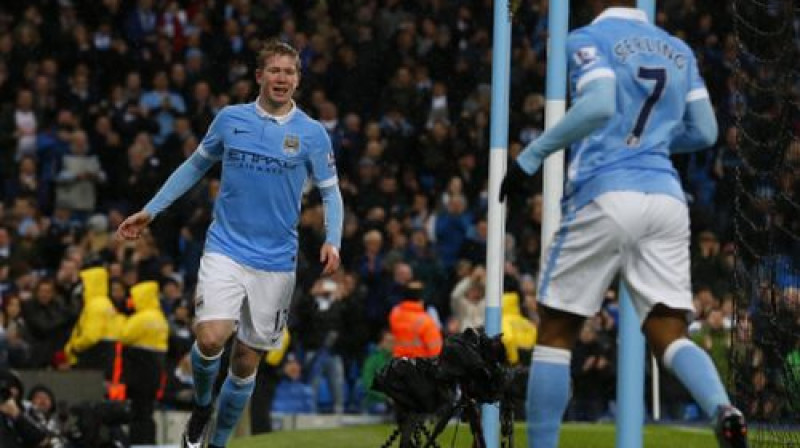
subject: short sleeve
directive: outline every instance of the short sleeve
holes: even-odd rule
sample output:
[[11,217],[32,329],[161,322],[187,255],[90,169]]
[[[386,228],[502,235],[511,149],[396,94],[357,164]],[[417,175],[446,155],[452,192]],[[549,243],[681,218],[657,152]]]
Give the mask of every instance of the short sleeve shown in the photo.
[[581,30],[569,34],[567,41],[567,56],[570,76],[570,80],[573,91],[579,93],[586,84],[595,79],[602,78],[615,78],[615,74],[609,63],[609,59],[602,45],[588,33]]
[[224,151],[223,136],[223,122],[225,121],[227,114],[227,108],[223,108],[214,118],[197,150],[201,156],[214,161],[217,161],[221,159]]
[[689,51],[689,64],[688,71],[689,69],[688,92],[686,98],[686,103],[708,98],[709,95],[704,82],[700,74],[697,61],[690,49]]
[[330,138],[322,125],[318,126],[319,131],[316,133],[310,153],[310,159],[311,173],[314,184],[319,188],[329,187],[338,183],[335,158]]

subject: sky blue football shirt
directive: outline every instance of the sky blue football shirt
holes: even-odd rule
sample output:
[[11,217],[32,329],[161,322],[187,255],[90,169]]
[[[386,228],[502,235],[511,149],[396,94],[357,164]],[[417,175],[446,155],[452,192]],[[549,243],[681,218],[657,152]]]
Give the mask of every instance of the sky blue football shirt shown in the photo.
[[625,8],[609,8],[589,25],[571,32],[567,41],[572,96],[576,96],[589,81],[601,78],[613,78],[616,82],[616,113],[606,124],[572,146],[564,203],[578,209],[601,194],[610,191],[634,191],[666,194],[685,201],[678,175],[670,161],[670,142],[683,131],[683,119],[687,103],[709,97],[692,51],[684,42],[649,23],[643,11]]
[[215,202],[212,222],[209,229],[206,244],[206,251],[221,253],[247,266],[267,271],[295,271],[298,246],[297,228],[304,185],[309,177],[319,189],[337,184],[335,161],[329,137],[322,125],[295,106],[286,117],[272,117],[254,102],[225,107],[214,119],[198,149],[202,156],[222,163],[222,176],[219,194]]

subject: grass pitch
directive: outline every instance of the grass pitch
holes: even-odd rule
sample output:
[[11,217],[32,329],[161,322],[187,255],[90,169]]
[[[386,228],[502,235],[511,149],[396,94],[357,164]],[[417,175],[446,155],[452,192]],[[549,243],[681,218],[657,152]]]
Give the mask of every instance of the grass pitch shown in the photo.
[[[380,448],[395,428],[389,425],[368,425],[331,429],[283,431],[257,436],[232,440],[228,447],[236,448]],[[716,448],[716,442],[710,429],[705,428],[662,426],[645,426],[643,448]],[[565,424],[562,430],[560,448],[615,448],[615,429],[613,425],[599,424]],[[450,426],[438,440],[440,448],[470,448],[472,440],[466,425],[462,424],[458,426]],[[519,424],[515,426],[514,447],[527,448],[525,429],[524,425]],[[393,448],[399,445],[396,441]]]

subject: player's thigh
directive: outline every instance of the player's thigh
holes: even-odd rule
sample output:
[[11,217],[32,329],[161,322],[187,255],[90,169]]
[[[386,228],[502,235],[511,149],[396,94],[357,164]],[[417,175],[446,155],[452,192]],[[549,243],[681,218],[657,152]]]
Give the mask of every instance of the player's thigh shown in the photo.
[[619,267],[623,249],[622,244],[624,237],[619,226],[596,204],[592,202],[578,210],[564,215],[558,231],[546,250],[546,254],[539,281],[538,298],[539,302],[553,309],[583,316],[591,316],[599,310],[605,292]]
[[253,348],[261,350],[273,349],[280,346],[283,331],[288,319],[289,310],[295,286],[295,272],[273,272],[252,270],[246,280],[247,298],[242,310],[242,314],[239,327],[238,339]]
[[693,310],[691,291],[689,242],[690,235],[688,211],[686,206],[676,199],[665,195],[648,195],[647,201],[642,213],[642,219],[647,229],[632,246],[630,255],[623,266],[623,273],[638,314],[643,322],[656,304],[662,304],[668,308],[687,311],[687,318]]
[[205,253],[201,259],[195,298],[195,323],[214,321],[238,321],[242,304],[246,294],[245,284],[243,280],[245,273],[243,266],[226,256],[218,253]]

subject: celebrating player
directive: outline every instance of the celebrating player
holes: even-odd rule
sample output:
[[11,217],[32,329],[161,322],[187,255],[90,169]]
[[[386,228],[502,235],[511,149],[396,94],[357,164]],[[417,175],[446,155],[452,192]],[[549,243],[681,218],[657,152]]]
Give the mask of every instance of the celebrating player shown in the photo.
[[[186,448],[200,447],[207,435],[209,447],[224,447],[253,389],[256,369],[264,351],[280,346],[294,288],[298,242],[297,225],[304,185],[309,176],[320,190],[326,215],[326,240],[320,251],[320,262],[324,264],[323,274],[330,274],[338,268],[343,209],[331,144],[324,128],[298,108],[292,99],[299,82],[300,63],[297,51],[285,43],[271,42],[260,52],[256,80],[260,87],[259,98],[253,103],[225,107],[215,118],[198,148],[172,175],[145,208],[129,217],[119,226],[118,235],[125,239],[136,239],[154,218],[196,183],[217,160],[222,162],[221,188],[214,205],[214,219],[209,229],[201,264],[195,300],[196,318],[196,341],[191,353],[195,406],[182,437],[182,446]],[[225,342],[236,331],[236,336],[231,355],[231,366],[217,399],[217,415],[213,433],[207,430],[213,407],[212,387],[217,376]]]
[[[678,377],[704,411],[713,418],[720,447],[747,447],[745,418],[732,405],[709,356],[687,338],[687,322],[693,312],[690,287],[688,210],[677,173],[671,163],[670,153],[696,151],[712,145],[718,136],[715,116],[692,51],[685,43],[648,22],[645,13],[628,7],[607,8],[588,26],[570,33],[567,43],[573,104],[561,121],[527,146],[510,168],[501,186],[500,199],[521,193],[521,182],[537,171],[547,154],[572,143],[561,225],[547,252],[540,278],[539,293],[541,325],[538,344],[534,350],[528,387],[528,438],[531,448],[556,448],[561,420],[568,401],[571,352],[584,319],[600,310],[604,292],[618,271],[626,283],[649,344],[657,358]],[[632,2],[617,1],[610,3],[632,7]]]

